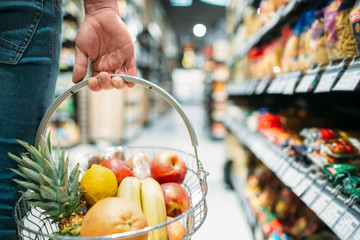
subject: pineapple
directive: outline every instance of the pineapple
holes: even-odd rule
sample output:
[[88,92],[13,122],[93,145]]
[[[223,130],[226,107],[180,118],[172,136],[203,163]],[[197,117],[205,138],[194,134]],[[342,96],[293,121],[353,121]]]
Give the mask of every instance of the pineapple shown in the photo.
[[50,137],[46,140],[43,136],[38,150],[33,146],[25,142],[19,140],[15,140],[29,152],[21,153],[19,157],[9,153],[8,155],[19,164],[19,170],[13,169],[9,169],[24,179],[23,180],[15,179],[12,180],[27,190],[21,192],[30,206],[38,207],[44,210],[43,214],[53,221],[57,223],[59,231],[53,234],[62,235],[68,235],[75,236],[79,235],[81,224],[83,217],[82,213],[80,209],[83,205],[81,198],[79,176],[80,172],[78,164],[74,167],[69,176],[68,166],[69,168],[69,157],[65,158],[65,152],[58,147],[53,155],[51,148]]

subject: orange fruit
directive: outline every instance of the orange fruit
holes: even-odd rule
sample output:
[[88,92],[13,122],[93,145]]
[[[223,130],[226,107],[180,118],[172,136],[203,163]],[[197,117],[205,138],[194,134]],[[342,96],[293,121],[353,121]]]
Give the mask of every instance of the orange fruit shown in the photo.
[[85,172],[81,180],[81,189],[84,190],[83,199],[91,206],[97,202],[105,198],[111,197],[115,197],[117,193],[118,186],[116,177],[114,173],[109,169],[103,166],[94,164]]
[[[100,236],[112,234],[121,233],[138,230],[148,226],[145,216],[140,208],[129,200],[121,198],[116,197],[112,197],[101,200],[91,207],[84,217],[81,228],[80,236]],[[125,238],[120,238],[123,240],[147,240],[148,234],[147,233],[133,237]]]

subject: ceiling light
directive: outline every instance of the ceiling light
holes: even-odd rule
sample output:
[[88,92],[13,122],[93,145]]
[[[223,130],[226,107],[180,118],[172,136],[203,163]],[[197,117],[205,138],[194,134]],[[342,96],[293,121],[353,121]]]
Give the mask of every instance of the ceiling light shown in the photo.
[[229,2],[229,0],[201,0],[202,2],[213,5],[220,6],[227,6]]
[[203,37],[206,33],[206,29],[205,25],[201,24],[196,24],[195,26],[194,24],[193,30],[193,34],[198,37]]
[[192,0],[170,0],[170,4],[173,6],[178,7],[187,7],[192,5]]

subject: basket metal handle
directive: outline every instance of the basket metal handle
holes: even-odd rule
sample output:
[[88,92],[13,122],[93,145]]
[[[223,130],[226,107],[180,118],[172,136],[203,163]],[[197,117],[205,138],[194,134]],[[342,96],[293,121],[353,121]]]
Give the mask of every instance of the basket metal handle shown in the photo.
[[[195,153],[195,158],[197,163],[197,167],[199,178],[202,179],[208,174],[202,168],[198,159],[197,150],[198,143],[196,135],[193,127],[180,105],[170,94],[160,87],[151,82],[140,78],[127,75],[117,74],[111,74],[110,77],[118,76],[122,78],[127,82],[138,84],[153,91],[159,95],[169,103],[176,110],[183,120],[188,130]],[[35,141],[35,146],[38,146],[42,136],[45,132],[52,116],[60,104],[70,96],[79,91],[82,87],[87,86],[88,79],[85,79],[65,91],[60,95],[54,101],[47,110],[41,121],[37,130]],[[199,176],[201,172],[203,176]]]

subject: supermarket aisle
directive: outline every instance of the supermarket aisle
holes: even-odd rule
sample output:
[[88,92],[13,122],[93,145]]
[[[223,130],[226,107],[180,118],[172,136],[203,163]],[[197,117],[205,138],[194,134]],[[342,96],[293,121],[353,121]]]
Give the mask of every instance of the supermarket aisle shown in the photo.
[[[203,164],[206,171],[210,173],[208,180],[209,189],[207,197],[208,209],[208,215],[203,226],[195,234],[192,239],[197,240],[238,239],[247,240],[252,239],[250,231],[247,226],[245,216],[242,212],[237,199],[234,193],[224,187],[223,180],[223,164],[225,160],[225,148],[221,141],[213,141],[208,138],[205,127],[205,113],[202,105],[184,105],[183,109],[193,125],[199,142],[198,151],[199,158]],[[193,153],[193,150],[187,130],[179,115],[174,110],[170,110],[156,121],[142,131],[140,135],[131,141],[126,145],[137,146],[156,146],[169,147],[182,150]]]

